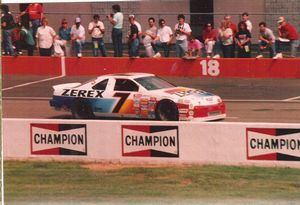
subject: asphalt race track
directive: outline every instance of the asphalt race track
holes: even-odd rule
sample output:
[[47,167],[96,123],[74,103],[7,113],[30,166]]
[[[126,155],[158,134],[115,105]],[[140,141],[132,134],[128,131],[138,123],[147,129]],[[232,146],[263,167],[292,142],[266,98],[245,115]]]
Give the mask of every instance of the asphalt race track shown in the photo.
[[[226,122],[265,122],[288,123],[300,123],[300,79],[257,79],[225,78],[193,78],[174,77],[165,79],[177,85],[201,89],[221,96],[226,103],[227,115]],[[26,118],[49,119],[71,119],[71,114],[67,112],[60,112],[56,111],[49,106],[49,101],[52,95],[52,85],[73,82],[84,82],[96,76],[68,77],[42,76],[2,75],[2,100],[3,118]]]

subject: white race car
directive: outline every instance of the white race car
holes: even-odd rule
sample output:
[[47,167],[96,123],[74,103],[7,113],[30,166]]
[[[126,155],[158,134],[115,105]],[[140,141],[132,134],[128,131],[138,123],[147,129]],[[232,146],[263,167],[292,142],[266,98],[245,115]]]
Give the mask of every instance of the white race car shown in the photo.
[[170,121],[187,120],[195,120],[206,121],[223,119],[226,117],[225,110],[225,105],[220,97],[204,91],[191,88],[182,87],[178,87],[152,74],[142,73],[125,73],[123,74],[112,74],[100,76],[85,83],[74,83],[62,84],[53,86],[54,90],[53,99],[49,101],[51,106],[58,110],[62,109],[71,111],[74,118],[79,119],[91,119],[97,116],[114,117],[139,118],[144,119],[153,119]]

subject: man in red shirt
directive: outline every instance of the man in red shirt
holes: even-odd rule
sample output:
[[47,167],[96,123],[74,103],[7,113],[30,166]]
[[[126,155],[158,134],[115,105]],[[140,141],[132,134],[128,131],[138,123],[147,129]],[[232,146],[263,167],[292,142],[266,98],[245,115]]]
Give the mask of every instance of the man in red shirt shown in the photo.
[[276,41],[277,49],[277,55],[273,59],[282,58],[282,54],[280,51],[280,43],[283,42],[289,42],[291,49],[291,57],[296,57],[297,49],[298,46],[299,48],[299,34],[298,34],[296,29],[289,23],[288,23],[284,17],[279,17],[277,23],[279,24],[278,29],[279,39],[280,40]]
[[[232,31],[233,33],[233,35],[234,37],[237,32],[237,25],[232,22],[232,17],[230,15],[226,15],[224,18],[224,20],[227,24],[228,22],[229,27]],[[233,43],[233,48],[231,52],[231,56],[229,57],[234,58],[235,56],[235,43]]]
[[27,14],[29,15],[29,19],[32,25],[33,35],[35,37],[37,29],[41,24],[41,20],[44,16],[44,14],[43,5],[39,3],[33,3],[29,4],[25,11],[24,11],[19,15],[22,16],[25,14]]

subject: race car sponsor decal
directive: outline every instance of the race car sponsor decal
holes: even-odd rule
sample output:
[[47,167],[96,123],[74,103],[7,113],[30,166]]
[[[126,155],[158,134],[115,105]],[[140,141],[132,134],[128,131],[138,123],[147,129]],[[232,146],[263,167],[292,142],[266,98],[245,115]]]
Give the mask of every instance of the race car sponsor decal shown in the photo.
[[73,97],[77,97],[94,98],[103,98],[102,93],[105,91],[97,90],[86,90],[70,89],[64,89],[63,93],[60,95],[64,96]]
[[205,96],[210,95],[212,95],[204,91],[200,90],[191,89],[189,88],[180,87],[178,88],[167,90],[164,92],[174,95],[178,95],[176,96],[182,97],[187,96],[193,94],[199,94]]
[[137,125],[122,125],[122,156],[139,157],[160,157],[179,158],[179,145],[178,126],[159,126]]
[[289,161],[300,161],[300,129],[282,128],[246,128],[247,144],[247,160],[268,160]]
[[31,154],[36,155],[87,155],[87,143],[86,124],[31,124]]

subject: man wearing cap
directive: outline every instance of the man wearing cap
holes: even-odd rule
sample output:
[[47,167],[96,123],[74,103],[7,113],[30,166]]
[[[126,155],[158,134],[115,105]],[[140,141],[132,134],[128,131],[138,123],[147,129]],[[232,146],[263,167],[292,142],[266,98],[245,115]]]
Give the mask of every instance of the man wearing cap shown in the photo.
[[78,17],[76,17],[75,21],[75,25],[72,26],[71,31],[71,39],[75,48],[75,50],[77,57],[82,57],[82,48],[85,41],[85,30],[83,26],[81,24],[81,19]]
[[100,48],[101,53],[103,57],[106,57],[106,52],[105,45],[103,40],[103,36],[105,31],[104,25],[102,21],[100,21],[100,18],[98,14],[95,14],[93,17],[93,21],[89,23],[88,29],[89,35],[90,33],[92,37],[93,49],[93,56],[96,57],[98,56],[98,51]]
[[298,46],[299,48],[299,34],[298,34],[296,29],[289,23],[286,20],[283,16],[281,17],[279,17],[277,23],[279,24],[278,29],[279,39],[280,40],[276,41],[277,53],[274,59],[281,58],[282,58],[282,55],[280,47],[280,43],[283,42],[289,42],[289,43],[291,47],[291,57],[296,57],[297,49]]

